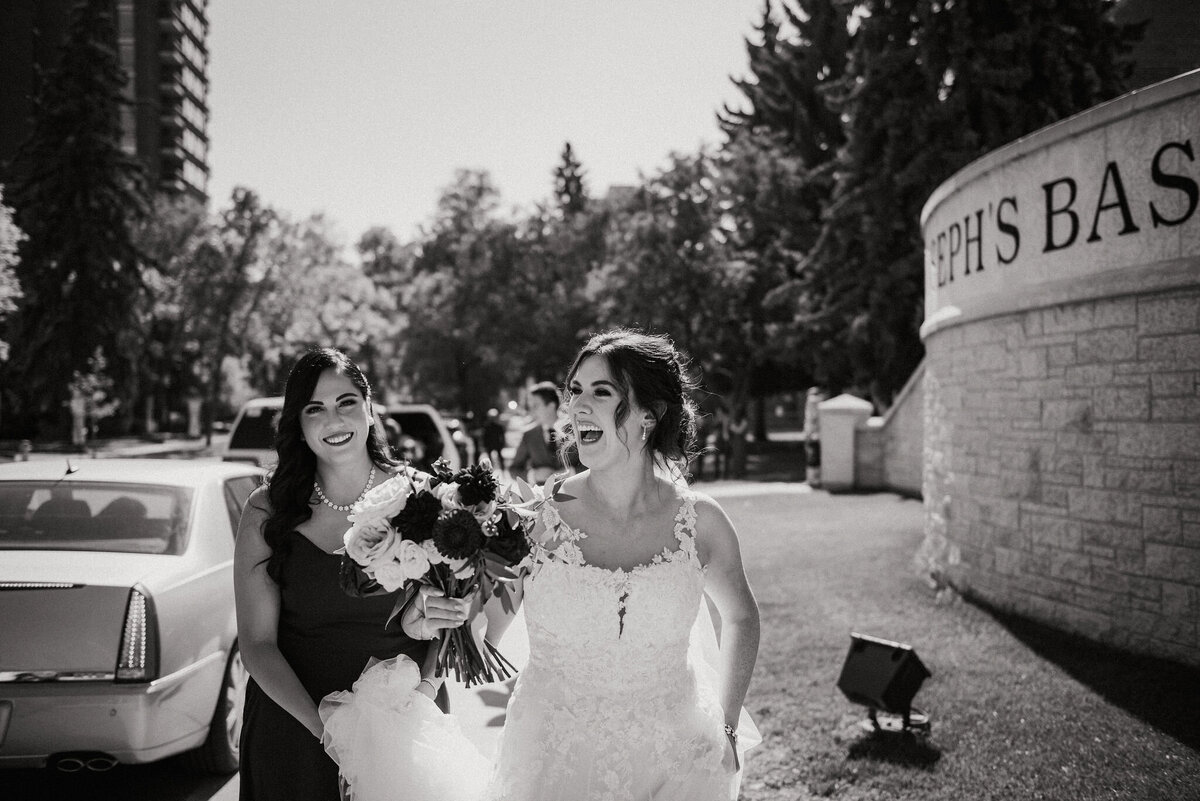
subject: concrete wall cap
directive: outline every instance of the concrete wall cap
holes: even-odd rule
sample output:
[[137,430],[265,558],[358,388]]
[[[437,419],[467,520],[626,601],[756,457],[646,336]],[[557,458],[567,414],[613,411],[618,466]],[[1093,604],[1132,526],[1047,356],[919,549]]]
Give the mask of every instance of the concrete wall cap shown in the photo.
[[870,402],[849,394],[843,394],[819,403],[818,408],[821,413],[833,412],[864,413],[870,414],[874,407]]

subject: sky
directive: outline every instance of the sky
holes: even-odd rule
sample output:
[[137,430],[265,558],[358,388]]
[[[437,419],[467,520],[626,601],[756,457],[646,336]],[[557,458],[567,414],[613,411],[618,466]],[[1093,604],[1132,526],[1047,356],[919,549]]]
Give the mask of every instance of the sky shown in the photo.
[[209,3],[209,193],[214,209],[226,206],[234,186],[249,186],[268,204],[297,218],[324,211],[345,243],[352,245],[369,226],[384,225],[406,241],[431,219],[439,196],[459,168],[487,169],[500,192],[504,211],[526,209],[549,196],[564,141],[570,141],[585,170],[589,193],[602,196],[610,185],[629,184],[664,167],[671,151],[688,152],[722,141],[715,115],[724,102],[740,108],[743,97],[731,80],[747,76],[746,42],[762,14],[761,0],[214,0]]

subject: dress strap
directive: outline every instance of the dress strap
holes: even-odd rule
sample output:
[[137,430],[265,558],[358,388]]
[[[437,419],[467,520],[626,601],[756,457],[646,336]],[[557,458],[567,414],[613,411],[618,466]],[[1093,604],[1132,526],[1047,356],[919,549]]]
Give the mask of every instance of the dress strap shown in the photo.
[[540,508],[540,519],[544,532],[539,541],[535,540],[531,554],[534,565],[550,560],[560,561],[572,564],[583,564],[582,553],[577,544],[578,540],[586,538],[586,534],[573,528],[562,519],[553,501],[547,500]]
[[695,539],[696,538],[695,527],[697,517],[695,508],[696,494],[688,490],[682,493],[681,504],[675,519],[675,536],[680,546],[680,550],[688,555],[690,559],[698,561],[698,556]]

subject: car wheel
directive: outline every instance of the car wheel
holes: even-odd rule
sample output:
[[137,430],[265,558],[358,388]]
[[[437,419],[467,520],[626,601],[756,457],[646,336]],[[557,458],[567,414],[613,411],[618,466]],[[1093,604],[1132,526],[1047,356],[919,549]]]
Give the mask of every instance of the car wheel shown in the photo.
[[184,754],[187,767],[194,772],[210,774],[230,774],[238,770],[240,763],[239,748],[245,695],[249,676],[235,642],[228,661],[207,739],[201,746]]

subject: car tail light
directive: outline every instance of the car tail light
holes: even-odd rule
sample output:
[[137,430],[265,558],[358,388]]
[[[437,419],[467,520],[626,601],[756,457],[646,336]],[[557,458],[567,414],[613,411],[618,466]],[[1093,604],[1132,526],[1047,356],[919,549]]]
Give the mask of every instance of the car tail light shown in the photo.
[[158,669],[158,639],[153,605],[148,595],[134,587],[130,592],[116,669],[116,682],[144,682],[156,678]]

